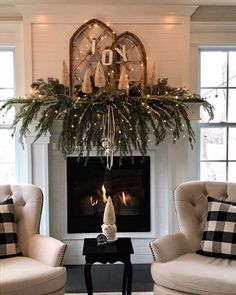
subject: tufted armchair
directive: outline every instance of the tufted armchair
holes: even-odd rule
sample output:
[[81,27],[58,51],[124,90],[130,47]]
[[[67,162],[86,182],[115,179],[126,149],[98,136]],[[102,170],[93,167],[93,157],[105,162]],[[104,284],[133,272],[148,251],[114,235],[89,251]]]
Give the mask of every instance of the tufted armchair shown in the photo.
[[212,294],[216,295],[231,294],[236,294],[236,260],[226,259],[204,256],[195,253],[200,249],[200,244],[206,219],[207,207],[207,197],[211,196],[217,199],[232,202],[236,202],[236,183],[197,181],[182,183],[174,192],[175,203],[180,232],[168,235],[149,243],[153,254],[154,260],[151,266],[151,272],[154,283],[154,295],[198,294],[207,295]]
[[13,257],[0,259],[0,295],[36,295],[51,294],[60,295],[64,294],[64,287],[66,279],[66,270],[62,265],[62,261],[66,246],[61,242],[55,239],[38,234],[42,208],[43,196],[41,190],[37,187],[33,185],[0,185],[0,202],[5,201],[10,195],[13,199],[14,205],[14,210],[17,227],[17,243],[22,255]]

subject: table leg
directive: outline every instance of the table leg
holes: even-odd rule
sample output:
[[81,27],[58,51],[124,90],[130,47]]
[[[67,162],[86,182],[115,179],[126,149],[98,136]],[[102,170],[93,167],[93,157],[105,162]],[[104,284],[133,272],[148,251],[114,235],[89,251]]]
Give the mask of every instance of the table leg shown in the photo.
[[122,290],[122,295],[126,295],[127,283],[127,267],[125,262],[124,265],[124,270],[123,275]]
[[88,295],[93,295],[93,287],[91,273],[91,268],[92,264],[86,262],[85,265],[84,269],[84,273],[86,285]]
[[131,262],[125,262],[124,265],[123,281],[122,288],[122,295],[131,295],[132,291],[132,266]]

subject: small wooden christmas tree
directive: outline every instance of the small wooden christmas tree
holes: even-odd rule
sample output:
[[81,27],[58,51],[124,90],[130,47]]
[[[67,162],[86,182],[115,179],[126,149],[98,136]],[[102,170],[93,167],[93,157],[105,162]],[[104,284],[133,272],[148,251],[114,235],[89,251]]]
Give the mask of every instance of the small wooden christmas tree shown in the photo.
[[69,71],[67,66],[65,60],[63,60],[62,67],[61,75],[60,79],[60,83],[66,86],[67,87],[69,87]]
[[125,90],[127,95],[129,95],[129,81],[126,69],[126,65],[124,64],[123,63],[121,70],[121,71],[118,87],[119,90]]
[[95,77],[95,86],[101,88],[106,86],[106,81],[103,67],[100,61],[99,61],[96,68]]
[[91,74],[89,69],[86,69],[83,80],[82,87],[82,92],[87,94],[92,93],[92,87],[91,78]]

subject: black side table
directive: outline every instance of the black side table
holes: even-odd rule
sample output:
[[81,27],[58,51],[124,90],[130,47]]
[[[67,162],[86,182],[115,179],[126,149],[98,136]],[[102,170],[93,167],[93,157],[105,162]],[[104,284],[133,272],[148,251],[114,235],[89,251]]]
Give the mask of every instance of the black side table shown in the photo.
[[85,262],[84,272],[87,291],[88,295],[93,295],[93,287],[91,273],[91,267],[93,263],[98,262],[105,264],[108,263],[114,263],[118,261],[124,263],[124,267],[122,289],[122,295],[131,295],[132,287],[132,266],[130,258],[130,254],[134,253],[131,240],[130,238],[118,238],[116,242],[106,244],[106,245],[97,246],[97,242],[95,238],[86,238],[84,241],[83,254],[85,257],[86,264]]

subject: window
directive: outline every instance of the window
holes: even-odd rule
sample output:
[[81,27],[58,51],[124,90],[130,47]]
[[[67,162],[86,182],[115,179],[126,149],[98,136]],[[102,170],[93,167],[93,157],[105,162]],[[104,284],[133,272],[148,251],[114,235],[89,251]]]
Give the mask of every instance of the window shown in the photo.
[[[11,135],[12,131],[9,128],[12,122],[14,115],[14,111],[12,110],[5,114],[5,111],[0,112],[0,183],[13,183],[15,180],[15,141]],[[14,48],[0,47],[0,106],[9,98],[13,97],[15,93],[14,84]]]
[[208,122],[208,117],[206,113],[201,114],[202,120],[200,123],[200,179],[205,180],[228,181],[236,181],[236,95],[236,49],[216,50],[203,50],[200,51],[200,67],[201,65],[200,81],[201,95],[206,98],[215,108],[215,117],[213,121]]

